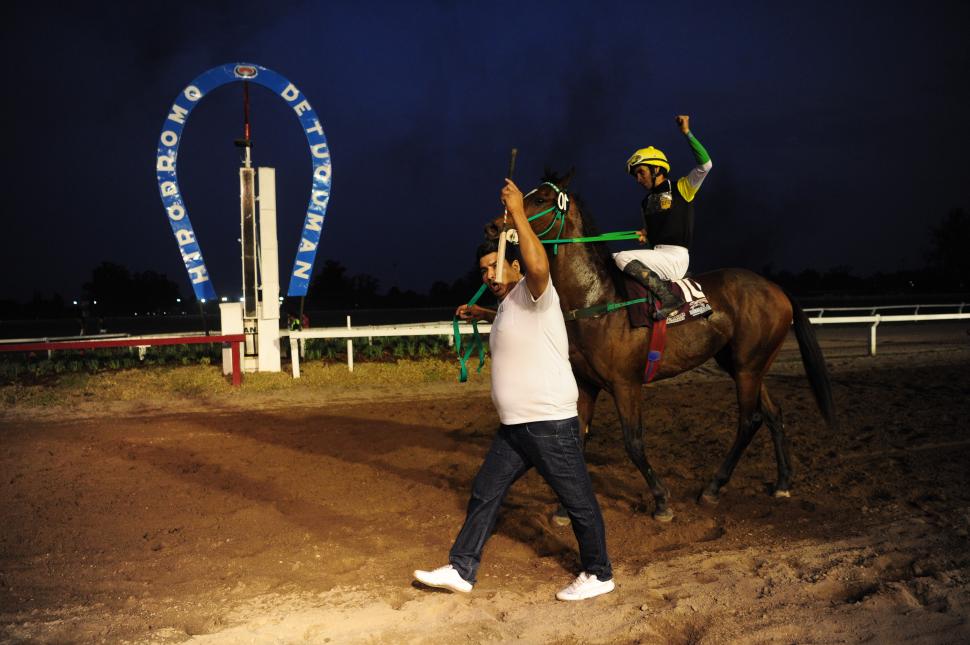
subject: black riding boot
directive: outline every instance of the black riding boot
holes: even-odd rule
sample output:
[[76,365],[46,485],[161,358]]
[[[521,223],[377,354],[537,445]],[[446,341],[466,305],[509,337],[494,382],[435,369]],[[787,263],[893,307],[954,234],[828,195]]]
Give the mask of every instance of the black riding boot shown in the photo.
[[653,315],[655,320],[663,320],[672,312],[684,304],[684,300],[671,289],[669,281],[665,281],[653,271],[637,260],[632,260],[623,269],[624,273],[630,275],[643,285],[659,300],[661,305],[659,309],[655,309]]

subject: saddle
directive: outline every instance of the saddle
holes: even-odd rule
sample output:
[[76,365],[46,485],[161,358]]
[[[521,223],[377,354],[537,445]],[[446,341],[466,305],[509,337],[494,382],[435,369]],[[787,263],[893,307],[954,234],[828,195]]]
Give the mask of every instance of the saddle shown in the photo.
[[[682,298],[684,304],[669,315],[665,321],[660,321],[668,325],[672,325],[694,319],[706,317],[711,315],[712,309],[700,284],[692,278],[685,278],[670,282],[671,289]],[[624,273],[625,285],[630,299],[647,299],[643,302],[627,307],[631,328],[650,327],[654,325],[653,314],[654,308],[652,294],[638,281]]]
[[627,307],[631,327],[651,327],[646,367],[644,373],[644,383],[649,383],[658,373],[666,341],[666,327],[686,321],[711,316],[712,309],[699,283],[691,278],[684,278],[670,282],[671,289],[682,297],[684,304],[676,310],[670,313],[665,320],[657,321],[653,320],[653,312],[655,307],[653,295],[638,281],[625,274],[625,279],[628,296],[632,299],[646,298],[646,301]]

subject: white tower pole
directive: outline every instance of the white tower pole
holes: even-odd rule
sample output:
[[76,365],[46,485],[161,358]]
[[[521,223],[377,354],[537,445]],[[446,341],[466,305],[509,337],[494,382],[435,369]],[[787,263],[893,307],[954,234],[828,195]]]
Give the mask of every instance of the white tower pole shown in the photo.
[[258,356],[258,371],[270,371],[277,372],[281,370],[279,322],[280,317],[278,247],[275,184],[275,169],[262,167],[257,168],[258,194],[261,294],[259,317]]

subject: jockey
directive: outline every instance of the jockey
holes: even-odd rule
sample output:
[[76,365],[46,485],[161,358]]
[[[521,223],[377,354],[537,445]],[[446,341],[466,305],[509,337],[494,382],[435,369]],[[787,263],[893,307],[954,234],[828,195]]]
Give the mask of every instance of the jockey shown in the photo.
[[671,289],[669,281],[683,278],[689,266],[689,249],[692,238],[694,215],[692,201],[712,166],[711,157],[689,130],[689,115],[678,115],[675,119],[693,151],[697,164],[690,172],[673,183],[668,177],[670,166],[665,154],[653,146],[637,150],[627,162],[627,170],[648,193],[640,205],[645,227],[639,231],[641,243],[653,246],[647,249],[624,251],[614,254],[615,263],[625,273],[629,274],[651,291],[662,304],[653,316],[658,320],[662,320],[684,303]]

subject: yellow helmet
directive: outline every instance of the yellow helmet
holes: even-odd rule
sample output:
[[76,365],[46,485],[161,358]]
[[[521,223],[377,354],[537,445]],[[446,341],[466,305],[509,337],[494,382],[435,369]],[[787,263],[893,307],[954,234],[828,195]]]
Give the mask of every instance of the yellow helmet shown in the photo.
[[627,160],[627,172],[633,175],[635,166],[646,164],[661,167],[669,174],[670,168],[666,155],[660,150],[654,147],[651,146],[639,149]]

